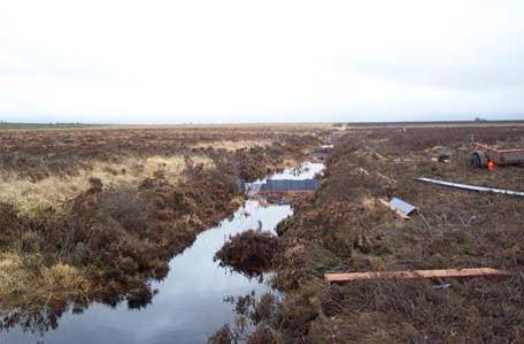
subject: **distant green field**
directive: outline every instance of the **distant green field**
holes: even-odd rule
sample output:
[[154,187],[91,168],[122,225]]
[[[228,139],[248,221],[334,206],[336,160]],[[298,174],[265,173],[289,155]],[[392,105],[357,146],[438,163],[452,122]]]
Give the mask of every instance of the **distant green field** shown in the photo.
[[18,123],[0,122],[0,130],[27,130],[50,129],[63,129],[76,128],[95,127],[101,125],[95,124],[73,123]]

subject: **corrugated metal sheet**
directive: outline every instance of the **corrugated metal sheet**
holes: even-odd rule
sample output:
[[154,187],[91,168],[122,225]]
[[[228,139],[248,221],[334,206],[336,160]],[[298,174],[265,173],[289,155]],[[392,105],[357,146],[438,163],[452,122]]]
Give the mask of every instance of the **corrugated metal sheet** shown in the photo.
[[237,182],[237,186],[240,191],[241,192],[245,192],[246,190],[246,184],[244,180],[239,178],[238,180],[237,178],[236,184]]
[[292,179],[269,179],[262,183],[239,183],[239,188],[248,192],[249,194],[254,195],[261,192],[264,193],[272,193],[300,191],[314,191],[319,188],[320,182],[318,179],[306,179],[302,180]]
[[403,215],[408,216],[414,212],[418,210],[418,208],[402,200],[397,198],[393,198],[390,202],[390,206],[398,212]]
[[275,192],[298,191],[312,191],[316,190],[319,186],[319,180],[315,179],[297,180],[272,180],[270,179],[264,184],[260,187],[259,192]]

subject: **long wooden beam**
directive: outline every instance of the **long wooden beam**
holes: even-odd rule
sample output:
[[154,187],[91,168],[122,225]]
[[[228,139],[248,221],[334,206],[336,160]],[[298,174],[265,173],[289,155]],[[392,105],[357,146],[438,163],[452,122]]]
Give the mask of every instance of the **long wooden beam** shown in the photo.
[[510,276],[510,273],[506,271],[489,268],[472,268],[468,269],[452,269],[430,270],[398,271],[372,272],[337,273],[326,273],[324,276],[325,280],[330,283],[341,283],[366,280],[387,279],[418,279],[422,278],[426,279],[437,278],[458,278],[485,277],[506,277]]

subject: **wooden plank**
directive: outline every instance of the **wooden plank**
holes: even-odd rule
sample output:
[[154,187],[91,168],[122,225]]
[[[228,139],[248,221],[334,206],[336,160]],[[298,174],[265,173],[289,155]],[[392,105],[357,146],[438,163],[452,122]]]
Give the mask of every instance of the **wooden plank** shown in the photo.
[[383,279],[399,279],[440,278],[461,278],[484,277],[506,277],[510,276],[510,273],[506,271],[489,268],[472,268],[468,269],[452,269],[430,270],[398,271],[374,272],[335,273],[326,273],[324,276],[326,281],[332,283],[340,283],[356,281]]

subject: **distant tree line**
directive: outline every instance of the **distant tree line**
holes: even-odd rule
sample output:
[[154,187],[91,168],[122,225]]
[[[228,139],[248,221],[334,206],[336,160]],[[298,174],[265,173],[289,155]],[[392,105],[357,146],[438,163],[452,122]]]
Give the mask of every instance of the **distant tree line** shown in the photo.
[[0,120],[0,128],[9,129],[20,129],[29,128],[33,129],[38,128],[62,128],[79,127],[94,126],[94,124],[88,124],[77,122],[69,122],[71,123],[64,122],[60,122],[38,123],[29,123],[15,122],[11,122]]

